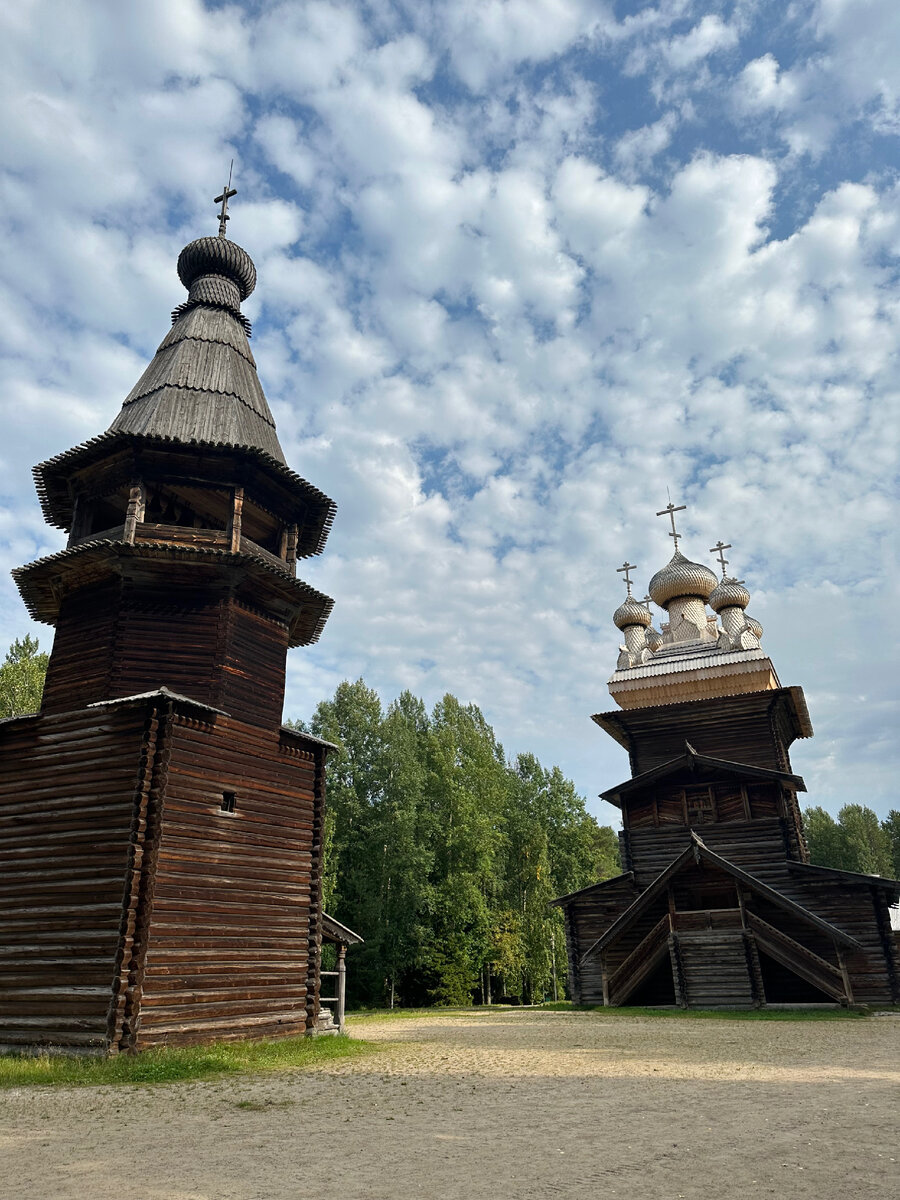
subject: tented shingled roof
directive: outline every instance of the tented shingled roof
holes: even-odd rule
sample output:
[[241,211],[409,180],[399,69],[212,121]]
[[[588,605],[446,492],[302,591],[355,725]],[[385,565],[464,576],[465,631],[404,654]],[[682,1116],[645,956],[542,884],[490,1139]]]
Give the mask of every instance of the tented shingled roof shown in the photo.
[[227,309],[198,304],[176,314],[175,322],[112,424],[109,431],[171,438],[183,442],[212,442],[262,450],[283,465],[285,461],[270,410],[258,377],[245,328],[239,314]]

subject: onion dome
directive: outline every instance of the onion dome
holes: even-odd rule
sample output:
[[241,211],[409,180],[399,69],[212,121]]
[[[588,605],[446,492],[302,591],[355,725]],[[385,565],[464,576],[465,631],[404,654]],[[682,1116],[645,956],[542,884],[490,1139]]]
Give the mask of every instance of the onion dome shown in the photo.
[[663,644],[663,638],[660,632],[655,629],[651,623],[646,632],[646,643],[650,650],[654,651]]
[[616,610],[613,616],[613,622],[621,631],[630,626],[641,626],[646,627],[650,625],[652,618],[646,607],[629,594],[625,600]]
[[213,236],[199,238],[187,245],[180,254],[177,266],[179,278],[189,292],[188,303],[203,303],[239,311],[240,303],[252,293],[256,285],[256,268],[247,252],[226,238]]
[[653,601],[659,606],[667,609],[670,601],[678,597],[698,597],[705,601],[716,586],[717,579],[714,573],[704,565],[692,562],[676,550],[670,562],[651,578],[648,590]]
[[745,623],[754,635],[759,639],[762,637],[763,631],[763,626],[759,621],[752,617],[745,614]]
[[733,607],[746,608],[750,601],[750,595],[746,588],[736,579],[728,577],[723,577],[708,597],[708,603],[713,610],[718,613],[724,608]]

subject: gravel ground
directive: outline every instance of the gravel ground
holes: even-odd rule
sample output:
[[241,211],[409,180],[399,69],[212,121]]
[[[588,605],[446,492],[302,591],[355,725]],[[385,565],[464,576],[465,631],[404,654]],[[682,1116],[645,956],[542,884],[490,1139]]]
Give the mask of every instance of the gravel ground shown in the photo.
[[353,1020],[352,1034],[381,1043],[380,1052],[316,1069],[153,1088],[23,1089],[0,1094],[0,1197],[4,1200],[355,1200],[575,1197],[631,1197],[635,1200],[746,1200],[774,1196],[788,1200],[887,1200],[900,1195],[896,1122],[900,1085],[900,1020],[895,1016],[856,1021],[786,1022],[663,1019],[620,1015],[505,1010],[384,1020]]

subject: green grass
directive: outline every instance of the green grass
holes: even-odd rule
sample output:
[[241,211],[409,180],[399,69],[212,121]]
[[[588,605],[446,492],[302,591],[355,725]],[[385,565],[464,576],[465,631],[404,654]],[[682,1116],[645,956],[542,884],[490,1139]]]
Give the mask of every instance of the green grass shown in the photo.
[[282,1040],[251,1042],[221,1042],[196,1047],[151,1049],[140,1054],[101,1058],[60,1054],[48,1055],[0,1055],[0,1088],[28,1086],[66,1086],[160,1084],[201,1080],[236,1074],[308,1068],[337,1059],[373,1052],[378,1047],[362,1041],[338,1035],[318,1038],[297,1037]]
[[469,1016],[512,1007],[508,1006],[493,1005],[489,1008],[482,1006],[458,1007],[436,1005],[429,1007],[408,1007],[360,1009],[347,1013],[347,1018],[357,1021],[379,1021],[410,1018],[427,1017]]
[[636,1016],[660,1018],[776,1021],[820,1021],[858,1019],[869,1017],[869,1013],[863,1009],[828,1008],[818,1009],[714,1009],[710,1010],[671,1008],[629,1007],[613,1008],[601,1006],[575,1006],[569,1001],[547,1002],[540,1006],[541,1010],[554,1011],[595,1012],[611,1017],[627,1018]]

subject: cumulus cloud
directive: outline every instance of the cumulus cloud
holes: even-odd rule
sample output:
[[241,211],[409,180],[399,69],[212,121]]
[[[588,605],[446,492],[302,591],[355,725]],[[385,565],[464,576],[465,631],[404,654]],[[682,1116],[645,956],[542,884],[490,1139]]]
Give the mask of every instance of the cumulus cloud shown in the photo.
[[[107,426],[166,328],[168,311],[183,297],[172,268],[182,244],[216,225],[211,201],[234,155],[238,190],[230,233],[255,256],[261,283],[246,307],[254,322],[254,350],[290,464],[339,500],[339,517],[325,554],[303,569],[339,602],[319,646],[290,656],[288,711],[303,716],[344,677],[362,674],[387,697],[408,686],[432,701],[448,690],[481,703],[510,750],[529,748],[565,768],[590,796],[628,772],[620,750],[589,726],[588,714],[611,706],[604,684],[616,661],[617,564],[627,555],[647,579],[670,553],[655,511],[671,493],[687,503],[685,551],[700,559],[720,536],[730,542],[783,680],[806,685],[822,739],[796,752],[814,801],[837,806],[849,796],[887,806],[897,760],[889,737],[891,651],[871,644],[898,572],[888,548],[897,452],[884,423],[898,396],[898,187],[890,170],[821,154],[847,122],[869,121],[872,137],[887,137],[896,109],[896,65],[876,42],[893,11],[872,0],[855,7],[823,0],[802,24],[788,11],[776,26],[761,6],[713,7],[672,0],[619,19],[613,7],[571,0],[390,7],[328,2],[243,7],[169,3],[141,12],[126,4],[107,21],[76,0],[55,23],[58,6],[40,1],[8,13],[0,98],[11,140],[0,183],[11,234],[0,270],[0,370],[7,406],[0,558],[10,568],[60,544],[40,522],[27,467]],[[10,583],[0,594],[9,639],[29,627]]]

